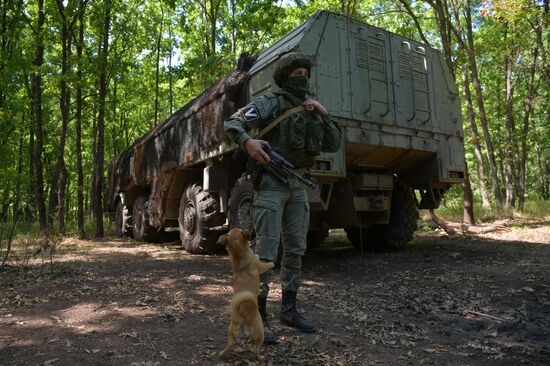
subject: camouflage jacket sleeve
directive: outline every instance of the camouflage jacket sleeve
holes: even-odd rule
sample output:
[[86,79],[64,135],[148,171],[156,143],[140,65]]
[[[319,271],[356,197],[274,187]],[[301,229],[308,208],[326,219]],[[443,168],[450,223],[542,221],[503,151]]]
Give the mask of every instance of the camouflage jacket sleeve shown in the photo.
[[341,146],[342,136],[341,129],[332,118],[330,114],[322,117],[323,121],[323,127],[324,131],[323,138],[323,143],[321,149],[324,152],[335,152],[339,150]]
[[270,121],[277,117],[278,109],[278,105],[276,96],[269,93],[259,97],[253,102],[238,110],[230,117],[224,121],[224,128],[230,139],[236,143],[242,148],[245,141],[251,137],[249,131],[254,128],[259,130],[266,126]]

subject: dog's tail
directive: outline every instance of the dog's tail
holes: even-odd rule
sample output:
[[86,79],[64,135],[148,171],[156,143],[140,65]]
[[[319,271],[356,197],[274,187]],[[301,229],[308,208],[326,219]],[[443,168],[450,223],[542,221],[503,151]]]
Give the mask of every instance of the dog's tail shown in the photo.
[[249,320],[256,316],[256,314],[258,311],[257,297],[253,293],[249,291],[242,291],[234,295],[231,302],[231,313],[239,315],[245,319]]

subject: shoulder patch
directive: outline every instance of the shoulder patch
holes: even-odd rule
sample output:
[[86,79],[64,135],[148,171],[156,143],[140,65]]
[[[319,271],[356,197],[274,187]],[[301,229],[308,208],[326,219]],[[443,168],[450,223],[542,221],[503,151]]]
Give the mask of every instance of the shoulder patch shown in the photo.
[[258,109],[259,117],[264,120],[275,118],[278,110],[278,98],[273,92],[269,92],[259,97],[258,97],[254,103]]
[[253,121],[261,117],[256,106],[253,103],[246,106],[241,109],[241,113],[245,121],[250,122],[248,121]]

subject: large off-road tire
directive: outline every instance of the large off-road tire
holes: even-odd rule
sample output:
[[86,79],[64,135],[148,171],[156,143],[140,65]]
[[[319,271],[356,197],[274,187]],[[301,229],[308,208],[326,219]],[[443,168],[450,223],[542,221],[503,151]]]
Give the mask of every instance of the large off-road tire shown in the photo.
[[252,216],[252,211],[251,209],[254,191],[253,184],[246,179],[245,175],[242,175],[236,182],[231,192],[228,203],[228,219],[229,229],[236,228],[236,227],[248,230],[252,235],[254,226]]
[[131,217],[130,213],[130,209],[126,206],[119,200],[116,206],[115,216],[116,232],[118,237],[122,237],[131,235],[132,227]]
[[220,251],[220,246],[216,244],[217,239],[217,235],[208,229],[224,224],[224,216],[219,213],[219,202],[211,193],[204,191],[201,185],[197,183],[193,183],[187,187],[181,197],[178,216],[180,236],[183,246],[189,253],[196,254],[210,254]]
[[310,249],[314,249],[319,248],[328,236],[329,234],[329,230],[327,229],[319,229],[315,230],[310,230],[307,234],[307,246],[308,250]]
[[[255,245],[256,247],[254,224],[251,207],[254,193],[254,188],[252,183],[247,180],[244,173],[236,182],[233,188],[228,202],[229,220],[229,229],[236,228],[246,229],[250,233],[252,250],[255,251]],[[278,268],[282,259],[282,241],[279,243],[277,259],[275,263]]]
[[133,226],[132,230],[134,238],[141,241],[158,242],[162,237],[162,228],[158,229],[149,224],[149,215],[147,209],[147,197],[142,195],[137,198],[134,203],[132,209],[132,216]]
[[386,251],[403,249],[407,243],[413,239],[413,235],[417,228],[417,221],[419,216],[416,199],[412,190],[408,187],[401,183],[397,183],[392,194],[390,219],[388,224],[383,224],[373,225],[367,228],[363,228],[361,234],[358,228],[346,228],[347,237],[350,241],[357,249],[361,249],[360,235],[362,235],[364,249],[369,250]]

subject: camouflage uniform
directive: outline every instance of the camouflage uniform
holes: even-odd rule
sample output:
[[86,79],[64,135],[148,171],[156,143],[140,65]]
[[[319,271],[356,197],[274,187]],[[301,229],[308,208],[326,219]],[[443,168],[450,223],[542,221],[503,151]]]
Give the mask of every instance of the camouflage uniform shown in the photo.
[[[309,205],[306,187],[294,178],[282,177],[271,171],[265,165],[263,174],[259,174],[252,206],[252,211],[256,234],[256,252],[262,260],[275,262],[279,244],[282,238],[283,254],[281,266],[281,282],[283,291],[297,291],[301,280],[301,259],[306,249],[306,239],[309,223]],[[321,151],[334,152],[340,148],[341,140],[341,131],[329,115],[324,116],[304,111],[293,114],[260,138],[268,142],[296,167],[304,169],[310,168]],[[251,137],[247,132],[254,127],[259,131],[287,110],[300,105],[306,100],[305,95],[298,95],[283,87],[283,89],[265,94],[235,113],[224,122],[224,127],[229,136],[244,149],[244,142]],[[288,54],[283,56],[273,77],[279,86],[283,84],[288,73],[300,67],[311,69],[311,62],[299,54]],[[268,286],[270,273],[265,273],[262,278],[260,297],[265,298],[269,290]]]

